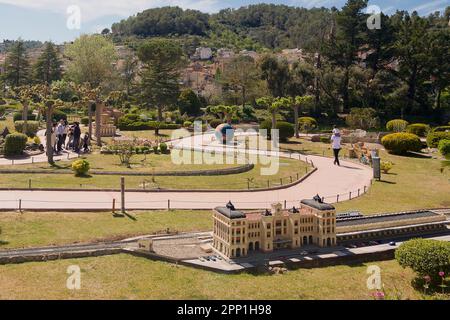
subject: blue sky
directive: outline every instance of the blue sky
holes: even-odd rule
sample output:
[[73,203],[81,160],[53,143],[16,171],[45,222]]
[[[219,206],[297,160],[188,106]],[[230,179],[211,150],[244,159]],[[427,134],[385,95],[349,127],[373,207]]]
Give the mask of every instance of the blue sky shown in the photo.
[[[231,7],[236,7],[263,2],[306,7],[330,7],[335,6],[339,8],[345,4],[346,0],[274,0],[270,1],[252,0],[150,0],[0,0],[0,39],[15,39],[19,38],[45,41],[51,40],[59,43],[75,39],[79,34],[97,32],[124,18],[148,8],[170,5],[185,8],[197,9],[206,12],[216,12],[221,9]],[[450,0],[434,0],[430,1],[416,0],[370,0],[369,4],[378,6],[387,14],[393,13],[396,9],[415,10],[421,14],[426,15],[437,10],[443,10],[450,5]],[[71,5],[76,5],[80,8],[81,20],[81,30],[71,30],[67,28],[68,15],[67,10]]]

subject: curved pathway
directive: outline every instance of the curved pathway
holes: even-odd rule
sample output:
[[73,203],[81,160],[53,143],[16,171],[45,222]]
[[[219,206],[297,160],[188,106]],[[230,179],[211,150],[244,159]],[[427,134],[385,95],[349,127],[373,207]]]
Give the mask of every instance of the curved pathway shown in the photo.
[[[286,189],[272,191],[232,192],[166,192],[126,192],[126,209],[167,209],[170,205],[170,209],[210,209],[217,206],[222,206],[231,200],[238,209],[254,209],[269,208],[273,202],[286,202],[287,207],[299,206],[299,200],[311,198],[317,194],[325,198],[326,202],[335,203],[338,199],[337,195],[339,194],[339,201],[344,201],[362,194],[370,187],[372,178],[372,169],[347,161],[341,161],[341,167],[333,166],[333,159],[317,156],[306,156],[297,154],[281,153],[251,150],[254,154],[265,154],[273,156],[290,157],[294,159],[312,161],[318,170],[307,179],[301,183]],[[111,209],[113,200],[116,200],[116,208],[120,208],[121,193],[101,191],[97,192],[75,191],[0,191],[0,209],[18,209],[20,198],[22,209]],[[214,134],[206,134],[202,137],[189,137],[172,142],[175,149],[191,149],[213,151],[221,148],[210,143]]]

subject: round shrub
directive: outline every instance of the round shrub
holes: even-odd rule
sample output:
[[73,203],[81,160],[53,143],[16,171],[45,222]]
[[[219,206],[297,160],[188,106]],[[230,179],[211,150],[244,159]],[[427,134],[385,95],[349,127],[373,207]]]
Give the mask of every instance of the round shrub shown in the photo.
[[14,133],[7,136],[6,137],[4,147],[4,152],[6,156],[8,156],[21,155],[26,146],[27,140],[28,142],[28,138],[26,135],[19,133]]
[[[30,137],[34,137],[37,133],[39,129],[39,122],[35,121],[27,121],[27,129],[25,134]],[[17,121],[14,123],[15,129],[16,131],[22,133],[24,124],[24,121]]]
[[300,119],[299,117],[298,124],[300,129],[305,132],[309,132],[309,131],[317,128],[318,127],[318,123],[316,119],[312,117],[301,117]]
[[159,146],[159,148],[161,152],[161,153],[165,154],[168,153],[168,147],[166,143],[161,143]]
[[81,160],[77,160],[72,163],[72,171],[74,171],[75,175],[78,176],[86,176],[88,173],[90,169],[90,165],[88,161],[83,159],[79,159]]
[[80,121],[82,125],[87,126],[89,125],[89,117],[85,117],[81,118],[81,121]]
[[437,148],[441,140],[450,140],[450,132],[430,132],[427,137],[427,143],[428,147],[433,148]]
[[192,126],[193,123],[190,121],[186,121],[183,123],[183,127],[186,128],[188,128]]
[[404,268],[409,267],[413,270],[420,276],[429,276],[431,279],[436,280],[440,279],[439,272],[445,272],[447,275],[450,271],[450,242],[434,240],[418,239],[414,239],[403,243],[395,252],[395,257],[398,263]]
[[222,121],[218,119],[213,119],[215,120],[211,120],[209,124],[211,125],[211,127],[215,129],[216,128],[221,124],[223,123]]
[[407,125],[406,132],[414,134],[420,137],[426,137],[427,134],[430,130],[430,126],[426,124],[419,123],[413,124],[412,124],[408,126]]
[[[281,122],[277,122],[277,127],[275,128],[279,130],[279,137],[280,141],[284,142],[288,140],[290,138],[294,136],[295,132],[294,125],[291,124],[291,123],[280,121]],[[270,120],[267,120],[260,124],[260,129],[266,129],[268,134],[268,138],[270,139],[271,138],[271,134],[272,124]]]
[[386,129],[391,132],[401,132],[405,131],[405,130],[409,124],[407,121],[400,119],[396,119],[389,121],[386,125]]
[[446,140],[441,140],[439,143],[438,148],[440,152],[446,159],[450,160],[450,140],[444,139]]
[[[13,115],[13,120],[14,122],[23,120],[23,116],[22,112],[15,112]],[[36,120],[36,115],[32,113],[32,110],[28,110],[28,113],[27,120],[34,121]]]
[[385,149],[394,154],[404,154],[408,152],[408,151],[412,151],[416,152],[422,150],[422,144],[418,136],[410,133],[393,133],[386,136],[382,138],[382,144],[385,148]]

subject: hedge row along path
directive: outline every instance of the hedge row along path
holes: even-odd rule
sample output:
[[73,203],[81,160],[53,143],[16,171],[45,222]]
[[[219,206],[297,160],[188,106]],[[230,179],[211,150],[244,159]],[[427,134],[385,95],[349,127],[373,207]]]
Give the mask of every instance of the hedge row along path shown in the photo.
[[[333,166],[333,159],[317,156],[306,156],[298,154],[280,153],[255,150],[249,152],[256,154],[285,157],[305,161],[312,162],[318,170],[302,183],[288,188],[274,191],[248,192],[199,192],[193,191],[177,192],[126,192],[126,206],[127,210],[166,209],[209,209],[226,204],[230,199],[238,209],[255,209],[270,208],[271,204],[277,202],[286,203],[286,207],[299,206],[299,200],[308,199],[319,193],[328,203],[335,203],[339,197],[339,201],[345,201],[363,194],[370,187],[372,179],[372,170],[367,167],[347,161],[342,161],[341,167]],[[61,210],[65,209],[88,210],[110,210],[114,199],[116,203],[116,208],[120,208],[120,193],[116,192],[100,191],[91,192],[87,191],[0,191],[0,209],[18,209],[19,201],[22,209]],[[214,135],[209,133],[204,135],[203,140],[189,137],[172,142],[175,148],[211,151],[217,151],[221,148],[210,144]],[[219,184],[220,179],[216,179]]]

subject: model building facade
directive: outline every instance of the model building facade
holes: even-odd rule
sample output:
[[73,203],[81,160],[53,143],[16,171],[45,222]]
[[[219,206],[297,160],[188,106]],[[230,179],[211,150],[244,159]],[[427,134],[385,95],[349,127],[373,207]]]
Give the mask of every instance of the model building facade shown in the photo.
[[244,213],[235,209],[231,202],[225,207],[214,208],[214,248],[226,257],[231,258],[246,256],[250,253],[255,251],[270,252],[277,249],[298,248],[308,245],[315,245],[321,247],[336,246],[336,212],[334,207],[322,202],[318,197],[312,200],[301,200],[300,209],[294,208],[284,211],[281,204],[274,204],[271,211]]

